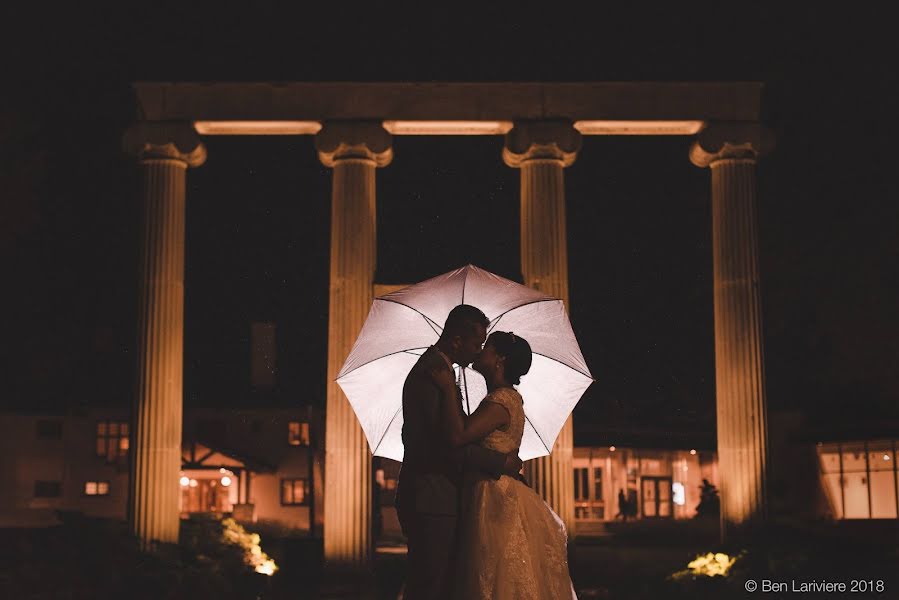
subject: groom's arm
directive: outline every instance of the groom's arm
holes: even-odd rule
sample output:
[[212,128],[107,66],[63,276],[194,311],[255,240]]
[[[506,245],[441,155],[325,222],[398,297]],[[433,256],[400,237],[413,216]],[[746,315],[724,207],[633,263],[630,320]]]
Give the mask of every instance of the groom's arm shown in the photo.
[[[486,448],[477,443],[471,443],[455,448],[456,456],[463,469],[478,470],[497,480],[503,475],[517,476],[522,467],[522,463],[515,452],[507,454]],[[455,403],[459,414],[464,418],[461,401]]]
[[513,454],[507,454],[488,449],[476,444],[468,444],[457,449],[457,456],[465,469],[476,469],[486,473],[495,479],[503,475],[509,475],[516,476],[521,468],[521,461]]
[[[479,439],[497,427],[508,422],[509,417],[507,409],[493,403],[483,403],[473,415],[466,418],[462,405],[460,392],[450,378],[440,384],[432,378],[436,374],[432,371],[431,380],[438,393],[437,397],[441,407],[442,416],[441,421],[455,458],[463,469],[481,471],[496,479],[503,475],[518,476],[522,463],[515,452],[507,454],[485,448],[476,442],[465,443],[465,437]],[[467,425],[473,425],[471,418],[477,418],[480,424],[467,432]],[[492,416],[486,412],[496,408],[496,414]]]

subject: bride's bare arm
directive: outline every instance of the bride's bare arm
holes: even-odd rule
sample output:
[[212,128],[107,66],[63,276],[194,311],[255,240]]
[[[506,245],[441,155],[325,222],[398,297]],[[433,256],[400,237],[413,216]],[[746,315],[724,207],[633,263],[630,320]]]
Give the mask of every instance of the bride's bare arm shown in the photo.
[[457,398],[455,384],[452,377],[452,372],[448,369],[441,369],[430,372],[435,382],[441,390],[441,411],[449,444],[454,447],[460,447],[473,442],[481,440],[494,430],[504,427],[510,423],[510,414],[505,407],[495,402],[486,401],[481,403],[477,409],[466,419]]

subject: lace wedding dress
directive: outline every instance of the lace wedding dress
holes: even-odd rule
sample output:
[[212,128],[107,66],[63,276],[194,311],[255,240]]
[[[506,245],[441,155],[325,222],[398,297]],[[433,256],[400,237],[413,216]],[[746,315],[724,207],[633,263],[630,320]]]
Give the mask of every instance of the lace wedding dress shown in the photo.
[[[551,600],[576,598],[570,578],[567,557],[567,536],[562,521],[532,489],[520,481],[503,475],[499,480],[479,480],[462,492],[469,495],[459,522],[458,574],[455,581],[454,598],[461,600]],[[480,442],[486,448],[506,453],[519,448],[525,421],[522,396],[512,388],[499,388],[483,400],[496,402],[507,408],[512,419],[506,431],[495,430]]]

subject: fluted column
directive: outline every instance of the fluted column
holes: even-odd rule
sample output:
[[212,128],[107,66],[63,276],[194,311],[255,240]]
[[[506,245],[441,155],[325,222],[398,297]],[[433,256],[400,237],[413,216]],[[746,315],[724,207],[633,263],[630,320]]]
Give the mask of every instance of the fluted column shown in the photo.
[[363,571],[368,570],[372,549],[371,526],[372,507],[371,456],[365,436],[347,399],[335,381],[339,371],[363,325],[371,306],[373,281],[376,264],[376,214],[375,169],[388,165],[392,158],[391,136],[377,123],[326,123],[314,140],[322,163],[333,169],[331,236],[327,398],[325,439],[326,453],[324,511],[324,555],[327,567],[332,570]]
[[772,146],[772,140],[766,131],[753,124],[714,124],[699,134],[690,151],[690,159],[696,166],[711,168],[712,205],[716,403],[722,537],[732,536],[736,532],[764,521],[767,515],[767,421],[764,359],[759,285],[756,165],[758,156]]
[[[568,267],[565,198],[564,189],[564,168],[572,164],[581,145],[581,137],[569,122],[544,122],[520,122],[507,134],[503,154],[504,163],[520,170],[521,193],[520,238],[521,267],[525,284],[564,301],[566,308],[570,309],[568,297]],[[529,481],[534,488],[563,520],[571,536],[575,535],[573,476],[573,428],[570,416],[557,436],[551,455],[529,461],[526,466]]]
[[143,549],[152,550],[160,543],[177,543],[179,530],[179,473],[181,464],[185,212],[185,177],[187,168],[202,165],[207,153],[192,128],[186,125],[166,123],[141,123],[129,129],[124,138],[125,149],[139,159],[143,174],[142,209],[142,241],[140,250],[136,390],[132,411],[129,522]]

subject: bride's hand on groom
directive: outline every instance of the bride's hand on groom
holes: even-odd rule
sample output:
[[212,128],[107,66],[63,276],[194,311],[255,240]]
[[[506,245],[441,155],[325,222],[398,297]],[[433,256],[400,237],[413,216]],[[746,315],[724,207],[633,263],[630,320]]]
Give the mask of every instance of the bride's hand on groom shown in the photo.
[[453,371],[446,367],[429,369],[429,374],[436,385],[443,389],[455,389],[455,380]]

